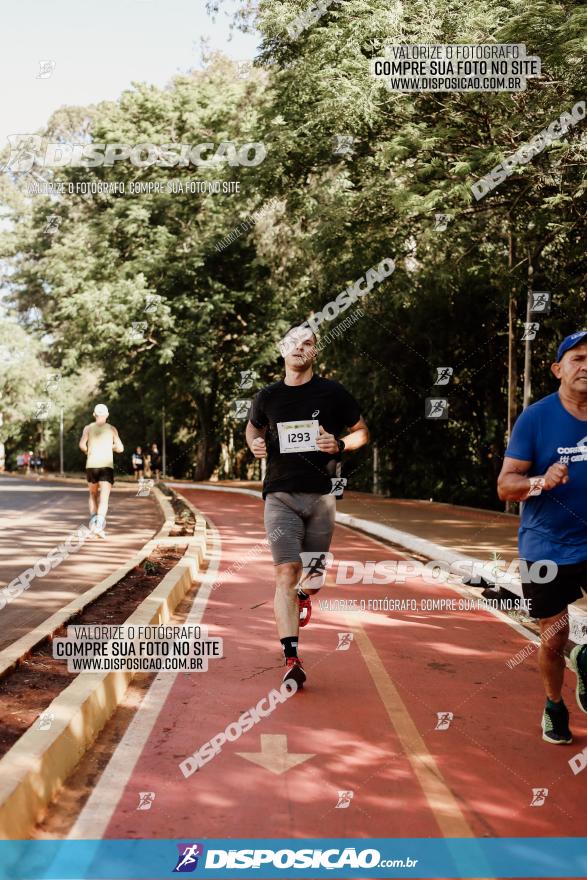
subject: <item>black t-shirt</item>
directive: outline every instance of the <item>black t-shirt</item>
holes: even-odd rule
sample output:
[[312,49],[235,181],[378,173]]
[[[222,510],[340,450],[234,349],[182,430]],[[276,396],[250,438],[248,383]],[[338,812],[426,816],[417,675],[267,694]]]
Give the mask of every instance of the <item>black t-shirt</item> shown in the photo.
[[299,452],[281,453],[277,423],[316,419],[326,432],[331,433],[338,439],[344,430],[356,424],[360,416],[360,409],[355,399],[340,383],[314,375],[310,381],[298,386],[287,385],[281,380],[262,389],[253,400],[249,414],[249,420],[258,430],[266,426],[267,466],[266,476],[263,488],[263,497],[272,492],[301,492],[329,494],[332,487],[331,479],[338,456],[322,452]]

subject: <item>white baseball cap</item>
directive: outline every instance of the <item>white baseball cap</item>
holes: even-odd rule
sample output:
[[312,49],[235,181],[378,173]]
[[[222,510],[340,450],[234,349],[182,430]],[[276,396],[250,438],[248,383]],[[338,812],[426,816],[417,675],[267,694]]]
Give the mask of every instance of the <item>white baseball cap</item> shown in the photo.
[[104,404],[97,404],[94,409],[93,416],[108,416],[109,412],[107,406]]

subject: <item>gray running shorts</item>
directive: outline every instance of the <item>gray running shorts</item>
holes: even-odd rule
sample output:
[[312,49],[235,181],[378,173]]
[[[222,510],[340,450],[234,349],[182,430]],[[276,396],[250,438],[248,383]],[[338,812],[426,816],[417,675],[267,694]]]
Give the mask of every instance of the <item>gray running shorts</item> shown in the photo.
[[275,565],[301,561],[300,552],[328,551],[334,530],[336,502],[334,495],[323,495],[316,493],[298,493],[276,492],[267,494],[265,501],[264,520],[269,544]]

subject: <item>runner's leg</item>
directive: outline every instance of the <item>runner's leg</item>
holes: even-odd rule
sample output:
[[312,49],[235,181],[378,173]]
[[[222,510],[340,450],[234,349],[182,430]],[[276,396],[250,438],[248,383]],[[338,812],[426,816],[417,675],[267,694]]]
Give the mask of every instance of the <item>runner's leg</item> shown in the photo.
[[287,563],[275,566],[275,574],[276,588],[274,600],[274,610],[279,638],[297,637],[299,632],[299,602],[296,588],[302,571],[301,561],[296,563]]
[[89,498],[89,511],[92,517],[98,512],[98,501],[99,483],[94,483],[88,482]]
[[[571,668],[577,677],[575,693],[577,704],[582,712],[587,713],[587,645],[583,644],[578,644],[572,650],[570,656],[570,664]],[[579,585],[582,593],[587,594],[587,562],[580,565],[576,581]]]
[[102,517],[105,522],[108,510],[109,498],[111,490],[111,484],[107,481],[99,481],[99,503],[97,512],[99,517]]
[[[335,525],[336,503],[335,497],[331,495],[323,495],[319,496],[312,496],[304,513],[305,532],[303,542],[302,551],[319,554],[329,552]],[[308,572],[304,572],[299,585],[307,595],[312,595],[318,592],[323,584],[324,579],[314,577]],[[312,582],[317,585],[312,587]]]
[[569,635],[568,606],[582,595],[576,583],[574,566],[558,566],[554,580],[533,579],[532,574],[535,569],[535,563],[525,560],[520,569],[524,596],[530,605],[530,614],[539,621],[541,641],[538,653],[538,666],[546,694],[546,699],[541,722],[544,740],[550,743],[561,745],[572,743],[572,735],[569,725],[569,713],[562,697],[562,687],[564,679],[565,661],[564,651]]
[[275,567],[275,582],[276,586],[274,606],[277,627],[280,639],[291,637],[297,637],[299,624],[298,603],[296,588],[302,569],[300,555],[305,529],[303,520],[290,493],[271,493],[265,498],[264,517],[266,531]]
[[539,668],[547,697],[554,702],[559,702],[561,698],[565,667],[564,647],[567,643],[569,636],[568,607],[565,610],[554,616],[540,619],[541,642],[538,654]]
[[540,620],[541,642],[538,659],[540,671],[547,696],[541,723],[544,740],[554,744],[570,744],[573,740],[569,725],[569,712],[562,698],[562,686],[564,678],[565,664],[564,649],[569,635],[568,608],[556,614]]
[[265,526],[275,566],[275,580],[276,586],[274,604],[275,618],[287,669],[283,681],[292,680],[301,688],[307,678],[300,659],[297,654],[299,625],[299,603],[297,593],[297,585],[302,569],[300,558],[300,552],[304,534],[304,524],[293,496],[289,493],[270,493],[265,500]]

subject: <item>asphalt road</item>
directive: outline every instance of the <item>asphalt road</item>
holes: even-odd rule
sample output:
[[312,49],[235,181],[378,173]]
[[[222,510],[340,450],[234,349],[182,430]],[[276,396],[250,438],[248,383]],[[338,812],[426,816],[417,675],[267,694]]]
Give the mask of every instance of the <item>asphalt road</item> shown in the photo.
[[[131,554],[142,547],[160,528],[163,519],[153,497],[136,497],[136,487],[117,483],[111,496],[106,541],[95,538],[86,541],[78,552],[70,556],[43,577],[34,578],[28,589],[0,610],[0,650],[39,624],[60,608],[107,576],[126,561]],[[83,524],[88,525],[88,491],[82,482],[63,483],[44,479],[13,477],[0,474],[0,587],[4,586],[60,544]]]

